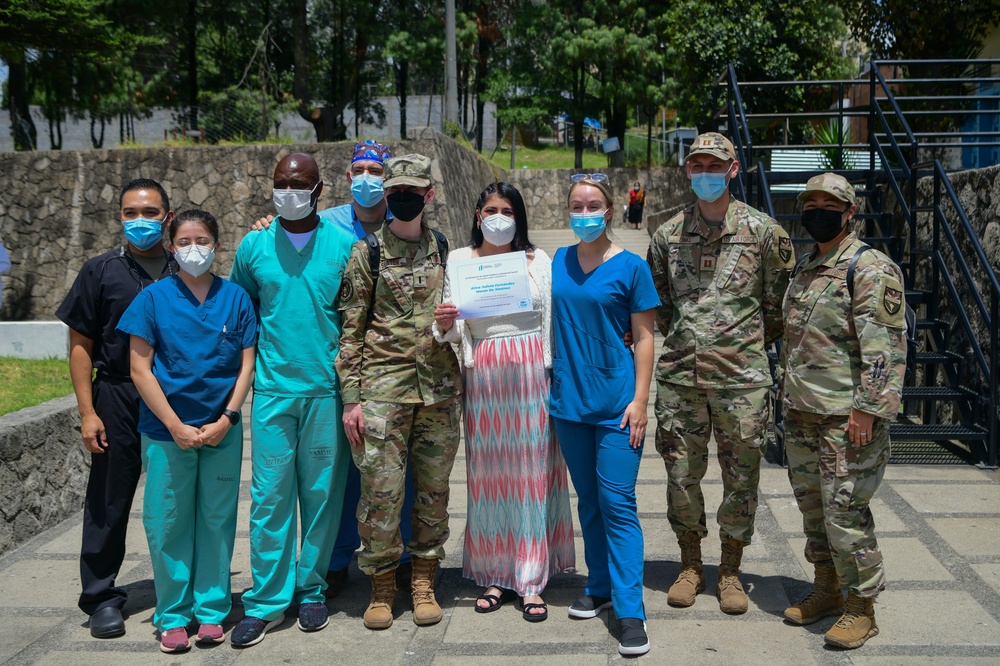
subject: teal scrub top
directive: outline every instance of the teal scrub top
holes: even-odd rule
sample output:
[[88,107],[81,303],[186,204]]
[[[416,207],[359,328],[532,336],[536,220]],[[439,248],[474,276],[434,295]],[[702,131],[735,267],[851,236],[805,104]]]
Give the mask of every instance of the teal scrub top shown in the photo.
[[[117,327],[118,335],[127,342],[130,335],[138,336],[150,344],[154,349],[152,371],[172,408],[183,423],[197,427],[219,419],[238,376],[242,351],[255,345],[257,333],[256,315],[250,297],[242,288],[218,277],[214,279],[204,303],[200,303],[178,276],[174,275],[152,284],[139,293],[121,317]],[[171,442],[170,432],[145,404],[140,402],[138,431],[154,439]]]
[[260,324],[254,393],[280,397],[317,397],[336,396],[339,391],[334,361],[338,353],[341,325],[336,299],[351,248],[356,238],[351,228],[320,216],[320,221],[311,239],[301,251],[297,251],[280,225],[280,216],[268,229],[247,234],[238,248],[229,279],[243,287],[258,306]]
[[550,395],[550,413],[556,417],[581,423],[618,427],[625,410],[635,395],[635,373],[633,353],[623,342],[625,332],[631,329],[631,313],[651,310],[660,304],[649,266],[644,259],[628,251],[619,252],[588,274],[582,271],[577,256],[577,245],[557,250],[552,265],[553,373]]

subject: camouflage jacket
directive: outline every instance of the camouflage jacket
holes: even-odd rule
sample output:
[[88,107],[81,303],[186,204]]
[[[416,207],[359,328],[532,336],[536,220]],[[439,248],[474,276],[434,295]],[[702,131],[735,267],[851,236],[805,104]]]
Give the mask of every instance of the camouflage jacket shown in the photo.
[[[445,273],[433,234],[425,228],[420,241],[404,241],[389,231],[388,223],[375,234],[380,240],[380,273],[377,282],[372,279],[367,243],[362,239],[353,245],[338,298],[338,305],[342,318],[342,332],[336,364],[343,403],[374,401],[430,405],[461,394],[461,372],[456,356],[450,344],[437,342],[432,333],[435,306],[441,302]],[[377,287],[372,301],[373,281]]]
[[818,414],[848,415],[852,408],[891,420],[895,419],[899,407],[906,360],[905,299],[900,270],[887,256],[874,249],[861,255],[855,270],[853,301],[849,294],[846,282],[847,268],[856,251],[863,243],[852,233],[827,255],[816,257],[816,248],[804,262],[789,286],[783,306],[785,324],[781,358],[783,403],[786,408]]
[[653,236],[647,257],[662,304],[657,310],[657,325],[665,340],[657,368],[657,380],[680,385],[707,388],[748,388],[769,386],[771,381],[765,346],[781,337],[781,302],[794,262],[794,254],[788,234],[774,220],[742,202],[733,199],[721,227],[713,230],[701,217],[696,204],[687,208],[660,227]]

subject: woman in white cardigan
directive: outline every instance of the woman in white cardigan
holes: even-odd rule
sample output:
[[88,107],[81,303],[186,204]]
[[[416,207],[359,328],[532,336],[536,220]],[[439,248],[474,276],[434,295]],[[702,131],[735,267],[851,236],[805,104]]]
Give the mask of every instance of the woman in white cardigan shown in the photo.
[[487,588],[476,601],[475,610],[483,614],[497,610],[505,603],[521,597],[523,619],[534,622],[547,619],[547,607],[541,595],[551,575],[576,566],[566,469],[548,413],[551,354],[551,261],[546,253],[530,244],[526,209],[519,191],[502,181],[488,185],[479,198],[472,222],[470,246],[452,251],[449,261],[523,251],[527,257],[533,308],[531,312],[465,319],[450,301],[451,286],[446,282],[442,304],[436,308],[434,330],[439,340],[460,343],[465,375],[465,422],[468,499],[463,574]]

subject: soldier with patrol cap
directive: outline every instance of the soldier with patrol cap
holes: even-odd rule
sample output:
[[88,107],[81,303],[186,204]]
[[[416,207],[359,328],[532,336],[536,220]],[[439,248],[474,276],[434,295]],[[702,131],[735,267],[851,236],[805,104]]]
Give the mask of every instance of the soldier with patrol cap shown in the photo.
[[698,201],[662,225],[653,236],[647,257],[662,304],[657,310],[657,324],[665,340],[657,366],[656,445],[665,462],[668,479],[668,519],[679,541],[683,569],[668,593],[668,604],[684,607],[692,605],[705,587],[700,541],[707,536],[705,506],[700,484],[707,470],[709,437],[714,433],[725,491],[718,514],[722,551],[716,593],[723,613],[745,613],[749,602],[738,577],[743,551],[753,535],[761,459],[769,413],[767,395],[772,382],[765,347],[781,337],[781,302],[795,259],[788,234],[770,217],[731,197],[727,187],[740,168],[731,141],[714,131],[696,137],[685,166]]
[[[439,622],[443,615],[434,595],[433,581],[448,535],[449,478],[459,443],[461,376],[457,357],[449,344],[437,342],[433,337],[434,309],[442,300],[447,244],[440,232],[427,228],[424,206],[433,200],[430,158],[413,153],[385,161],[384,197],[392,215],[374,235],[374,247],[365,239],[353,245],[338,299],[343,328],[336,365],[344,403],[344,425],[361,478],[361,499],[358,510],[362,550],[358,558],[359,568],[372,579],[372,596],[363,621],[370,630],[391,627],[396,589],[395,571],[404,547],[412,555],[412,599],[415,624],[427,625]],[[401,542],[399,529],[407,460],[411,463],[416,500],[412,514],[412,537],[407,545]]]
[[[906,358],[905,301],[901,271],[886,255],[865,245],[847,226],[856,209],[854,188],[842,177],[828,172],[810,179],[798,200],[803,201],[802,225],[818,244],[796,267],[783,304],[784,328],[781,359],[785,438],[789,477],[804,523],[806,559],[815,566],[814,590],[783,614],[790,623],[807,625],[829,615],[844,614],[825,635],[825,643],[842,648],[857,648],[878,633],[872,601],[884,587],[883,559],[874,534],[874,523],[869,504],[881,481],[890,453],[889,425],[899,410]],[[841,586],[848,589],[846,611]]]

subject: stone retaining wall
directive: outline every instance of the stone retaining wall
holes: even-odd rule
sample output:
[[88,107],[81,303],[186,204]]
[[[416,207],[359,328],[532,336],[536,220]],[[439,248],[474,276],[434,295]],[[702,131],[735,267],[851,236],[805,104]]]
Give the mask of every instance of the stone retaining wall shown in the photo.
[[[218,271],[227,275],[237,246],[253,220],[272,211],[271,194],[273,169],[281,158],[293,151],[311,153],[318,161],[325,184],[321,208],[351,201],[345,173],[353,150],[354,141],[298,146],[262,145],[17,153],[0,153],[0,232],[13,264],[12,274],[3,278],[4,297],[0,320],[51,319],[85,259],[121,245],[121,228],[117,217],[119,188],[135,177],[150,177],[164,184],[176,212],[195,207],[210,211],[219,219],[221,231]],[[467,215],[485,184],[504,175],[478,154],[427,127],[412,130],[408,140],[389,145],[396,155],[418,151],[431,157],[437,198],[427,210],[428,220],[454,240],[468,238]]]
[[19,546],[41,532],[57,524],[82,508],[89,471],[89,456],[82,448],[79,432],[80,421],[74,396],[67,396],[0,417],[0,554]]

